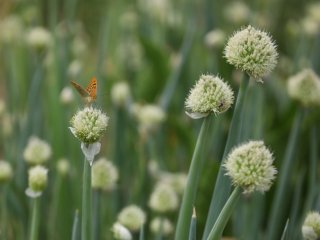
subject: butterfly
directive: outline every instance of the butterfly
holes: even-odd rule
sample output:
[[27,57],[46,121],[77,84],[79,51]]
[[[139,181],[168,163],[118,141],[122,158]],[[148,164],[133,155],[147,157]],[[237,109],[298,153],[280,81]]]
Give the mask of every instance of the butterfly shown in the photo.
[[87,104],[90,104],[96,100],[97,90],[97,81],[95,77],[93,77],[90,81],[86,88],[84,88],[74,81],[71,81],[72,86],[77,90],[79,94],[83,97]]

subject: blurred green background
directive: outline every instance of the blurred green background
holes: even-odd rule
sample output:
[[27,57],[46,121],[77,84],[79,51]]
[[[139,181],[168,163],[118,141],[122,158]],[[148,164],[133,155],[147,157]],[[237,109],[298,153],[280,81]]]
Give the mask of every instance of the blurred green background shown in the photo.
[[[153,187],[159,179],[149,171],[145,185],[139,188],[139,174],[153,167],[160,173],[187,173],[201,121],[189,119],[184,112],[184,101],[190,89],[201,74],[210,73],[217,74],[226,80],[236,93],[242,74],[224,61],[223,50],[226,41],[235,31],[248,24],[270,32],[278,47],[280,61],[275,71],[261,85],[253,82],[246,99],[245,119],[243,140],[262,138],[274,153],[276,166],[280,166],[285,152],[295,113],[301,106],[288,97],[286,87],[288,77],[309,66],[319,73],[320,69],[320,1],[278,0],[235,1],[209,0],[138,0],[134,1],[74,0],[0,0],[0,95],[3,106],[0,110],[1,128],[0,157],[11,163],[13,170],[13,179],[1,188],[1,200],[7,206],[6,229],[2,239],[26,239],[30,215],[29,200],[24,192],[27,186],[27,165],[23,158],[23,152],[30,136],[36,136],[48,142],[52,149],[52,155],[47,165],[49,169],[49,185],[42,198],[40,239],[70,239],[74,212],[81,207],[81,179],[83,158],[78,140],[73,137],[68,128],[70,119],[74,113],[85,105],[76,91],[68,89],[64,96],[62,92],[74,80],[84,87],[94,75],[98,81],[98,93],[95,105],[105,111],[111,119],[106,134],[102,140],[102,149],[100,155],[113,161],[119,169],[120,177],[118,187],[110,192],[102,192],[100,239],[111,239],[110,228],[116,220],[117,213],[126,205],[134,203],[140,206],[147,212],[148,221],[157,215],[148,206],[148,200]],[[310,134],[319,135],[319,107],[314,109],[303,109],[305,116],[299,130],[300,134],[290,173],[286,206],[282,213],[281,225],[291,215],[297,225],[308,208],[319,208],[318,158],[310,162]],[[210,131],[210,141],[202,157],[206,159],[195,206],[197,211],[197,230],[200,239],[204,227],[216,176],[220,163],[232,113],[232,110],[215,118],[213,127]],[[266,195],[243,198],[225,233],[238,239],[261,239],[266,229],[274,191],[274,187]],[[166,117],[146,132],[141,131],[141,123],[134,110],[148,104],[154,104],[162,108]],[[125,104],[118,103],[112,96],[113,87],[120,82],[124,82],[129,86],[130,94],[125,95]],[[66,158],[71,163],[68,175],[60,175],[55,165],[60,158]],[[309,187],[313,189],[311,205],[305,206]],[[178,210],[166,215],[175,225]],[[156,239],[146,224],[146,239]],[[300,239],[300,229],[296,228],[291,239]],[[34,37],[29,35],[38,27],[43,31]],[[260,210],[254,214],[247,206],[252,206]],[[172,233],[163,239],[174,239]],[[316,141],[316,156],[319,147]]]

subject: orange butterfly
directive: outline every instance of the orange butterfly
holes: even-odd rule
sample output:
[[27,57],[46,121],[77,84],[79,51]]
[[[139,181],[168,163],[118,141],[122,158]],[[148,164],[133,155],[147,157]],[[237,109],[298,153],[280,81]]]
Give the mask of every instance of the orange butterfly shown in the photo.
[[84,88],[74,81],[71,81],[71,83],[73,86],[84,99],[85,99],[86,103],[90,104],[96,100],[97,90],[97,81],[95,77],[93,77],[90,81],[86,88]]

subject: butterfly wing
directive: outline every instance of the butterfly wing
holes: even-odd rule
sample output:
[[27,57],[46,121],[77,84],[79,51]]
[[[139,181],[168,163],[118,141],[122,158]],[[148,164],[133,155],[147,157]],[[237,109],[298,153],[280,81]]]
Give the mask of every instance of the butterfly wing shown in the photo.
[[90,81],[88,85],[85,90],[86,90],[86,91],[93,101],[94,99],[95,101],[97,94],[97,81],[95,77],[93,77]]
[[77,83],[73,81],[71,81],[71,83],[73,86],[79,93],[82,97],[88,97],[90,95],[89,92]]

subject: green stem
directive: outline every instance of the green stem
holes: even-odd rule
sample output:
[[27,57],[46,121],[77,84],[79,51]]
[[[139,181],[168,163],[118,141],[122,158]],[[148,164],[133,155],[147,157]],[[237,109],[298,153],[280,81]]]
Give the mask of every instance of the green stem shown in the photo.
[[84,240],[88,240],[90,235],[91,217],[90,219],[91,209],[91,170],[89,162],[85,159],[84,161],[83,178],[82,202],[82,207],[81,228],[81,239]]
[[201,153],[203,152],[203,147],[207,139],[209,127],[211,123],[212,114],[203,120],[202,126],[199,134],[193,155],[189,172],[187,180],[186,189],[185,189],[179,214],[175,239],[188,239],[188,236],[192,214],[192,210],[196,196],[199,178],[201,172],[202,166],[203,161],[201,157]]
[[[227,200],[231,190],[231,185],[230,180],[225,174],[225,170],[221,164],[218,174],[210,205],[209,211],[207,219],[203,236],[202,240],[206,239],[220,212],[224,204]],[[244,79],[242,80],[238,94],[236,103],[228,136],[223,155],[222,160],[224,160],[232,147],[239,143],[242,126],[243,113],[245,98],[249,82],[249,76],[245,75]]]
[[38,235],[39,219],[39,197],[37,197],[33,199],[32,214],[31,224],[30,235],[30,240],[36,240],[38,239]]
[[282,174],[279,174],[278,182],[273,203],[272,205],[271,214],[269,220],[269,227],[268,231],[267,240],[273,240],[279,238],[281,233],[280,232],[283,227],[283,222],[286,215],[287,215],[285,211],[286,197],[288,193],[288,183],[291,172],[292,174],[292,169],[294,165],[294,157],[297,145],[298,136],[303,116],[303,111],[297,110],[295,118],[294,123],[292,127],[288,143],[283,161],[279,171]]
[[93,223],[92,230],[93,228],[92,234],[92,238],[93,240],[97,240],[100,239],[100,217],[101,209],[100,205],[101,201],[101,191],[99,190],[95,190],[93,194]]
[[6,187],[5,185],[0,188],[1,196],[0,194],[1,210],[1,221],[0,234],[0,238],[4,240],[8,239],[7,238],[7,209],[6,202],[7,200],[6,195],[6,191],[7,185]]
[[236,187],[233,191],[223,208],[219,215],[217,220],[214,225],[207,239],[208,240],[220,240],[221,236],[226,225],[232,213],[241,194],[241,190],[240,187]]
[[73,222],[72,231],[72,235],[71,239],[73,240],[77,240],[79,239],[78,234],[79,236],[78,232],[79,224],[79,213],[78,208],[75,212],[75,214]]

